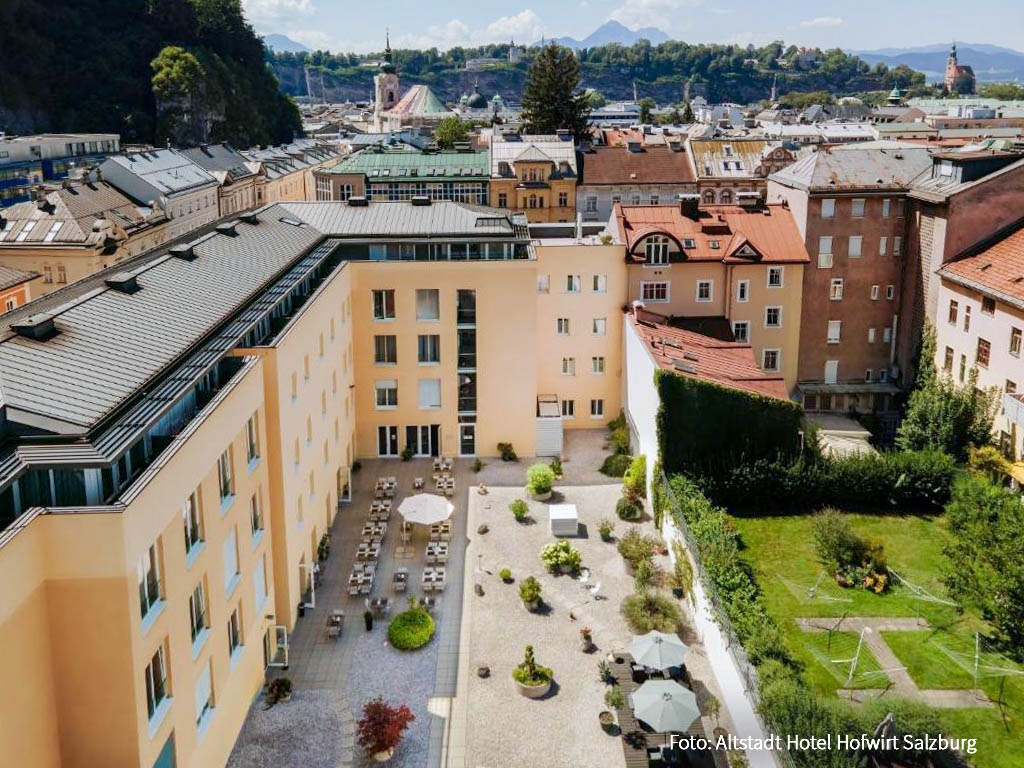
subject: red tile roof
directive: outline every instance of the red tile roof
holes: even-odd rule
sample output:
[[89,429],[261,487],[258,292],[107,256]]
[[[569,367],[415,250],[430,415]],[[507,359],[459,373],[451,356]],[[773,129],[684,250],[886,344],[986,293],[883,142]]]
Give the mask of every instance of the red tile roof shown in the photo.
[[994,297],[1024,307],[1024,219],[1021,219],[1010,231],[972,255],[946,264],[939,270],[942,276],[957,283],[969,286]]
[[630,318],[633,327],[659,367],[679,375],[708,381],[726,387],[781,399],[789,399],[783,377],[766,374],[756,365],[752,347],[747,343],[728,342],[695,332],[667,325],[665,316],[639,309]]
[[695,177],[685,149],[674,150],[664,146],[649,145],[636,152],[631,152],[627,148],[619,146],[595,147],[592,152],[583,153],[583,184],[695,184]]
[[[789,209],[779,204],[769,204],[760,209],[746,209],[739,206],[703,206],[695,219],[683,213],[679,205],[647,206],[616,205],[614,213],[620,239],[627,247],[627,258],[635,262],[644,262],[646,257],[643,248],[634,249],[642,239],[652,234],[665,234],[674,240],[687,261],[721,261],[727,263],[808,263],[809,258],[805,245]],[[694,248],[683,248],[683,240],[693,240]]]

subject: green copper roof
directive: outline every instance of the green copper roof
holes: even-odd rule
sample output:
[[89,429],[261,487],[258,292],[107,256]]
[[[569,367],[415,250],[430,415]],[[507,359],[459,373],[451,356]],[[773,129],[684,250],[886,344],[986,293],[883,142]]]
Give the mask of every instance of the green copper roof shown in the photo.
[[376,151],[369,149],[351,155],[326,171],[333,174],[365,174],[369,182],[443,179],[489,179],[489,150],[424,152],[414,151]]

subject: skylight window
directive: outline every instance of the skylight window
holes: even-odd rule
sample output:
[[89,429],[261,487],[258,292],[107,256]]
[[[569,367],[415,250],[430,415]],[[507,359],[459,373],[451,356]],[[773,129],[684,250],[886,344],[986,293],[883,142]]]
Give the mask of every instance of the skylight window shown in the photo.
[[63,225],[63,221],[58,221],[53,223],[49,230],[44,238],[44,242],[52,242]]
[[283,217],[278,220],[282,223],[297,227],[301,226],[301,222],[296,219],[288,217]]

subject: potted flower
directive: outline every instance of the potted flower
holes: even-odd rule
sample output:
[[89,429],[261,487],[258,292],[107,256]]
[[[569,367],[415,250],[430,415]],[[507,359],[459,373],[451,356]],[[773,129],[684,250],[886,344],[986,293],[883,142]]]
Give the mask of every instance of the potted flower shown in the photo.
[[532,576],[528,576],[520,582],[519,593],[522,600],[527,610],[532,611],[536,610],[539,606],[541,601],[541,586],[538,580]]
[[[604,700],[608,710],[599,714],[599,720],[603,729],[609,733],[614,733],[615,725],[616,714],[618,710],[625,706],[625,698],[619,685],[614,685],[605,692]],[[610,717],[604,718],[607,713]]]
[[593,646],[592,627],[586,626],[579,630],[581,645],[583,651],[586,652],[590,650]]
[[549,465],[539,463],[531,466],[527,471],[527,478],[526,491],[532,499],[539,501],[547,501],[551,497],[555,477],[554,473]]
[[602,541],[607,542],[612,541],[614,530],[614,522],[607,518],[603,518],[599,523],[599,534]]
[[540,698],[549,692],[553,679],[553,671],[549,668],[538,665],[535,659],[532,645],[526,645],[524,661],[514,669],[512,675],[520,694],[529,698]]
[[563,470],[562,463],[560,457],[556,457],[550,462],[550,467],[554,474],[556,480],[561,480],[563,477]]
[[404,732],[415,717],[406,705],[393,707],[379,697],[368,702],[363,709],[363,714],[357,725],[357,741],[377,762],[385,762],[391,758]]
[[580,570],[582,562],[581,553],[566,540],[560,540],[546,544],[542,548],[540,554],[541,561],[548,570],[553,573],[575,573]]
[[604,710],[599,713],[599,721],[603,730],[607,733],[612,733],[615,727],[615,714],[609,710]]

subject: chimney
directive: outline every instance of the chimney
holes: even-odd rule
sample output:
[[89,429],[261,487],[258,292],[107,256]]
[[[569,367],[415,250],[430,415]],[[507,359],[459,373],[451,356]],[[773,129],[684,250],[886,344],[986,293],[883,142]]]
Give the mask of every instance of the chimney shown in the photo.
[[677,196],[680,207],[680,213],[685,216],[693,220],[698,219],[700,196],[694,193],[682,193]]

